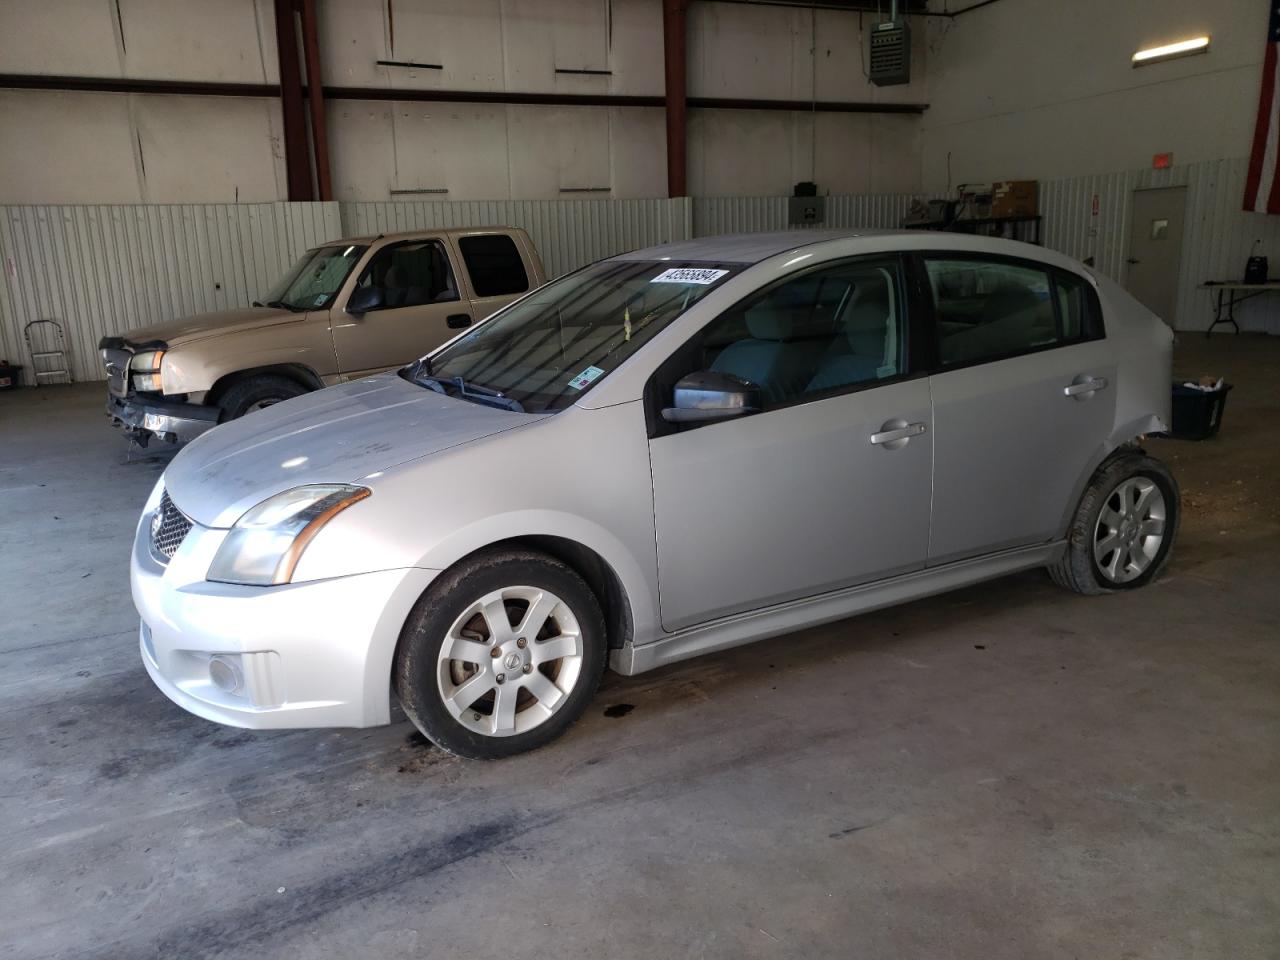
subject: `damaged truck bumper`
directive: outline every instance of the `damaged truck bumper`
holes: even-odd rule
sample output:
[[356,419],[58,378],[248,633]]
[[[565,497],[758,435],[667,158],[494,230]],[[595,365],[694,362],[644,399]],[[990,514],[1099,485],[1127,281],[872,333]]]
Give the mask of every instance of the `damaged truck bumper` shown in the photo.
[[221,411],[218,407],[129,396],[124,398],[108,395],[106,412],[115,425],[141,446],[145,446],[152,436],[170,442],[187,442],[217,425]]

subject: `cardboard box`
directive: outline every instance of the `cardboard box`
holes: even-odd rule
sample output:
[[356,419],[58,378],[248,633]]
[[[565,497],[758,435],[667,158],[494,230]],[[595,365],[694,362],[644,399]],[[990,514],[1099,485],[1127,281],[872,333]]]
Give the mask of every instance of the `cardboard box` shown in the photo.
[[991,207],[991,217],[998,217],[1036,216],[1038,212],[1038,181],[1001,181],[993,183],[993,197]]

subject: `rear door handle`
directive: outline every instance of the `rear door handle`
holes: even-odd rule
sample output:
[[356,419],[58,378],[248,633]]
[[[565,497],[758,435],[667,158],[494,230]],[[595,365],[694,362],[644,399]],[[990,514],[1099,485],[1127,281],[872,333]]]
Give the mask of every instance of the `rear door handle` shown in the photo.
[[1064,388],[1064,395],[1068,397],[1081,397],[1103,389],[1108,386],[1108,380],[1103,377],[1087,377],[1083,375]]
[[447,320],[447,326],[452,329],[461,329],[469,326],[472,322],[472,318],[469,314],[461,313],[448,315]]
[[888,449],[897,449],[904,445],[912,437],[920,435],[926,432],[926,425],[920,422],[914,423],[908,423],[898,420],[884,424],[881,431],[871,435],[870,442],[874,445],[883,445]]

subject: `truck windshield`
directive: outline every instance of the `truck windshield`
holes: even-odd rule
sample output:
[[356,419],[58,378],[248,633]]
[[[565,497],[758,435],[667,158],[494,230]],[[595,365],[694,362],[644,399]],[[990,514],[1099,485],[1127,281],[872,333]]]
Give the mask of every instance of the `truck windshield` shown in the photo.
[[296,311],[302,311],[327,307],[367,248],[366,246],[345,244],[315,248],[307,252],[265,296],[261,302],[254,302],[259,306],[270,306]]
[[448,389],[452,382],[460,395],[481,392],[513,402],[512,408],[532,413],[559,410],[572,404],[686,310],[740,269],[739,264],[659,261],[603,261],[547,284],[430,357],[430,361],[407,369],[406,376],[430,377],[432,387]]

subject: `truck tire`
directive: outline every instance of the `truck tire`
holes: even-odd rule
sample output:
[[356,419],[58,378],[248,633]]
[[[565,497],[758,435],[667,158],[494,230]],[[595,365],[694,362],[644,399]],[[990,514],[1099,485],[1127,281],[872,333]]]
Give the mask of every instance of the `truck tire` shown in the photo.
[[235,383],[224,392],[217,405],[222,409],[221,421],[225,422],[307,392],[305,387],[292,379],[279,375],[263,374],[246,378]]

